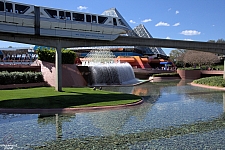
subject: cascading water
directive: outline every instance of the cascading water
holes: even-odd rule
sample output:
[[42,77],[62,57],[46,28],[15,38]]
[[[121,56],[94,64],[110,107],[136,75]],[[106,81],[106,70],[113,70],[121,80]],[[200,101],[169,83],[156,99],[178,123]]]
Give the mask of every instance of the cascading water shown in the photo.
[[128,63],[120,63],[120,61],[116,59],[115,55],[109,50],[105,49],[101,49],[99,50],[93,50],[89,53],[87,55],[82,61],[82,65],[84,66],[88,66],[91,73],[92,83],[92,85],[110,85],[131,84],[138,83],[138,81],[135,77],[133,70],[130,64]]

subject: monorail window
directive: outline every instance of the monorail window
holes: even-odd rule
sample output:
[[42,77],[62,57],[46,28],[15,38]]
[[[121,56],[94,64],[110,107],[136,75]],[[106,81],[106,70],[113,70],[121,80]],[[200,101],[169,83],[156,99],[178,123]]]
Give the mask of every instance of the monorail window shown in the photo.
[[45,11],[49,16],[49,17],[53,18],[57,18],[57,11],[56,10],[44,9]]
[[115,18],[113,18],[113,23],[116,27],[117,26],[117,22]]
[[126,26],[124,22],[120,19],[118,19],[119,24],[125,26]]
[[76,21],[84,21],[84,14],[74,13],[73,14],[73,20]]
[[21,14],[23,14],[31,7],[22,5],[16,4],[15,4],[15,12]]
[[100,24],[104,24],[108,18],[106,17],[98,16],[98,23]]
[[65,12],[66,18],[66,20],[71,20],[71,13],[69,12]]
[[13,12],[13,7],[11,3],[5,3],[6,8],[5,11],[8,12]]
[[59,11],[59,19],[65,19],[65,16],[64,11]]
[[0,2],[0,11],[4,11],[4,3],[2,2]]
[[93,15],[92,17],[92,21],[93,23],[97,23],[97,19],[96,16]]
[[91,15],[86,15],[86,22],[91,22]]

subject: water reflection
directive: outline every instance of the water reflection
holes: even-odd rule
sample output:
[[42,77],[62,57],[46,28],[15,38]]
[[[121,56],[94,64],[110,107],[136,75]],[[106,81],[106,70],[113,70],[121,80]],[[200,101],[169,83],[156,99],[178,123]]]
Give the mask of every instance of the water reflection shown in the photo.
[[[103,90],[109,90],[135,94],[143,97],[144,103],[134,107],[119,109],[69,114],[0,114],[0,139],[9,133],[14,136],[14,143],[23,148],[31,148],[42,145],[42,148],[51,148],[56,145],[60,148],[60,144],[67,148],[75,146],[87,149],[93,148],[94,145],[96,149],[106,148],[110,149],[114,148],[137,149],[150,148],[149,145],[159,146],[160,143],[168,146],[168,142],[176,144],[182,139],[183,143],[188,143],[188,140],[193,139],[197,142],[201,140],[200,135],[204,136],[208,135],[208,138],[212,138],[210,147],[213,147],[219,139],[225,140],[225,136],[221,136],[225,131],[224,111],[225,109],[225,95],[223,91],[201,88],[188,85],[186,81],[169,82],[148,83],[137,86],[127,87],[103,87]],[[196,144],[193,143],[189,148],[195,148]],[[182,148],[181,147],[170,147],[171,149]],[[199,144],[208,145],[203,142]],[[0,145],[3,143],[0,141]]]

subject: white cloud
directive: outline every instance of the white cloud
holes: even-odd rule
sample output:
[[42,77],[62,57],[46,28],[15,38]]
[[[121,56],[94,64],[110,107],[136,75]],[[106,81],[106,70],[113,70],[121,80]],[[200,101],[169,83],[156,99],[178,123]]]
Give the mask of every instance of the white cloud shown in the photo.
[[187,30],[183,31],[179,34],[188,35],[200,35],[201,33],[201,32],[194,30]]
[[179,26],[180,25],[179,21],[178,23],[176,23],[172,26]]
[[148,22],[153,21],[150,19],[144,19],[146,20],[141,21],[145,23]]
[[134,23],[135,25],[136,22],[132,20],[128,21],[131,23]]
[[179,12],[177,9],[175,13],[178,14]]
[[89,7],[84,6],[80,6],[76,8],[79,10],[84,10],[88,8]]
[[183,39],[186,41],[194,41],[191,39]]
[[170,37],[166,37],[166,39],[172,39]]
[[164,22],[160,22],[155,25],[156,26],[170,26],[170,24]]

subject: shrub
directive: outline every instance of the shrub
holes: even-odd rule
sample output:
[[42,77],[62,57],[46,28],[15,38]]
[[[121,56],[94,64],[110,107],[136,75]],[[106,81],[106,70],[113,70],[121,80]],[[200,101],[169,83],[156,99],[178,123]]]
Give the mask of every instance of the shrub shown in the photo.
[[162,73],[158,74],[153,74],[153,77],[179,77],[179,74],[177,73]]
[[178,70],[200,70],[200,68],[197,68],[190,67],[186,68],[178,68]]
[[10,72],[10,73],[6,71],[2,71],[4,72],[0,72],[0,83],[1,85],[12,84],[17,84],[34,83],[43,82],[44,80],[41,72]]
[[41,49],[43,50],[38,49],[40,50],[37,50],[38,58],[40,60],[49,62],[54,63],[55,61],[55,50],[51,49],[50,50],[46,49]]
[[76,53],[74,51],[68,50],[62,50],[62,64],[74,64],[75,59],[76,57]]
[[197,84],[200,84],[212,86],[225,87],[225,79],[224,81],[223,76],[214,76],[212,77],[208,77],[195,80],[193,82]]
[[[46,49],[38,49],[37,51],[38,55],[38,59],[44,61],[52,63],[55,63],[55,59],[56,51],[55,49],[50,49],[44,48]],[[74,64],[74,61],[76,57],[76,55],[74,51],[63,49],[62,52],[62,64]]]

